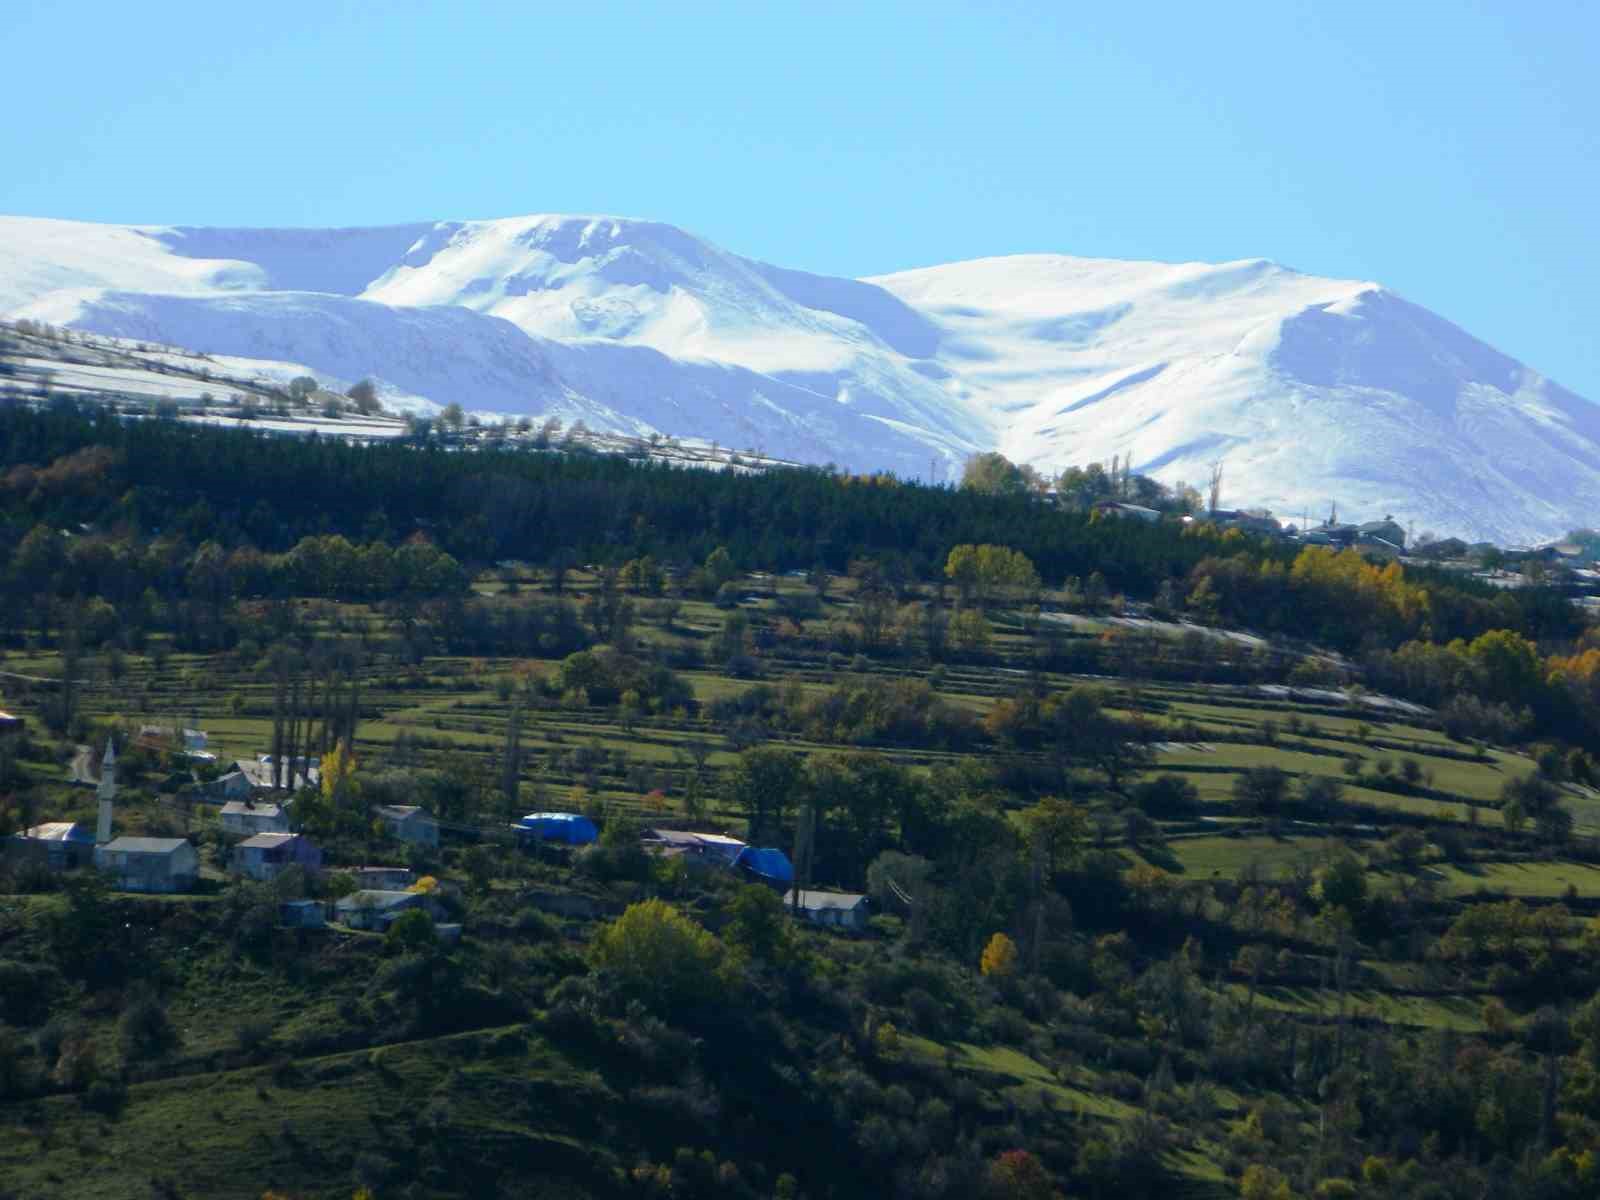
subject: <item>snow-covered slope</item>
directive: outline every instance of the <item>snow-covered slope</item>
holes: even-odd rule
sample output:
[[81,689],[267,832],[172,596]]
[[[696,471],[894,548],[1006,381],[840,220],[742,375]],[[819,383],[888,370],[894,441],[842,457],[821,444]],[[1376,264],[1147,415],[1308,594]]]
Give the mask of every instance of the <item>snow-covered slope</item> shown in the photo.
[[1311,277],[1262,260],[1220,264],[1156,264],[1021,255],[908,272],[873,280],[937,322],[944,333],[936,356],[955,398],[997,415],[996,446],[1014,459],[1057,465],[1131,454],[1136,470],[1202,485],[1213,462],[1224,462],[1225,503],[1270,506],[1280,517],[1323,516],[1334,501],[1346,515],[1374,517],[1392,513],[1423,528],[1513,543],[1554,536],[1600,515],[1600,409],[1376,284]]
[[488,412],[556,414],[600,428],[701,437],[790,458],[945,478],[971,450],[993,448],[1047,470],[1131,452],[1136,469],[1198,484],[1221,458],[1228,504],[1266,504],[1284,516],[1324,512],[1331,501],[1352,516],[1394,514],[1423,528],[1513,542],[1555,535],[1600,513],[1600,410],[1375,284],[1312,278],[1264,261],[1169,265],[1039,255],[981,260],[863,280],[826,278],[747,260],[668,225],[606,217],[536,216],[352,230],[247,230],[119,227],[0,217],[0,317],[26,317],[257,361],[272,375],[303,367],[333,383],[372,375],[392,394]]

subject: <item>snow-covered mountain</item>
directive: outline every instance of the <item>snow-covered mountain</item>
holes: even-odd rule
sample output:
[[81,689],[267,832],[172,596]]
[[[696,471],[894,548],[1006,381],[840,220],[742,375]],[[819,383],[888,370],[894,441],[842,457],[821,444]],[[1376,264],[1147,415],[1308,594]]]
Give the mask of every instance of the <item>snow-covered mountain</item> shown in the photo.
[[1263,260],[1218,264],[1161,264],[1036,255],[979,260],[861,280],[821,277],[740,258],[669,225],[607,217],[533,216],[352,230],[247,230],[112,226],[0,217],[0,318],[28,318],[256,361],[269,377],[309,371],[334,384],[371,376],[398,402],[459,402],[474,412],[554,414],[598,428],[699,437],[795,459],[947,478],[970,451],[993,448],[1045,470],[1132,453],[1135,467],[1165,480],[1201,483],[1213,461],[1224,461],[1226,503],[1269,506],[1281,516],[1392,513],[1420,528],[1517,543],[1556,535],[1600,516],[1600,409],[1376,284],[1309,277]]

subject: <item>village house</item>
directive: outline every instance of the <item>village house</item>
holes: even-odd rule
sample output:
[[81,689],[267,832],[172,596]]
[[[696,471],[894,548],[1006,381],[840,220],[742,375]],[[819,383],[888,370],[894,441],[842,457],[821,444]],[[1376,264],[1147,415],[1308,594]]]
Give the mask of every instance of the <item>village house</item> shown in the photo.
[[134,740],[137,745],[153,751],[179,754],[196,761],[207,762],[216,762],[216,755],[207,750],[208,736],[204,731],[192,729],[146,724],[141,727]]
[[[255,791],[262,793],[276,791],[277,769],[270,755],[264,755],[255,760],[243,759],[235,761],[233,769],[244,775],[250,782]],[[320,784],[320,769],[302,757],[293,768],[285,764],[283,777],[285,790],[296,791]]]
[[1225,529],[1238,529],[1244,532],[1270,536],[1281,536],[1284,532],[1281,523],[1268,512],[1264,510],[1251,511],[1247,510],[1219,510],[1210,513],[1208,519]]
[[1094,511],[1103,517],[1131,518],[1153,523],[1159,522],[1162,515],[1159,510],[1130,503],[1112,500],[1101,500],[1094,505]]
[[25,728],[25,719],[0,709],[0,735],[19,733]]
[[96,868],[110,876],[113,886],[119,890],[155,893],[176,893],[191,890],[198,879],[198,858],[194,847],[184,838],[120,837],[95,847],[94,858]]
[[355,868],[349,872],[355,883],[357,890],[392,891],[405,891],[417,882],[417,873],[409,868],[384,866],[364,866]]
[[195,785],[191,792],[195,799],[206,802],[222,804],[245,799],[255,794],[256,789],[249,776],[235,768],[213,780]]
[[261,882],[269,881],[289,867],[299,865],[309,872],[320,870],[322,857],[320,849],[301,836],[283,832],[256,834],[235,847],[232,853],[232,871]]
[[0,843],[0,854],[8,865],[17,868],[33,866],[52,871],[68,870],[93,864],[95,840],[92,832],[79,824],[71,822],[57,822],[37,825],[16,834]]
[[403,913],[412,909],[424,911],[436,924],[446,915],[446,911],[438,901],[425,893],[406,891],[361,890],[341,898],[335,904],[336,920],[354,929],[384,931]]
[[1301,541],[1307,544],[1342,548],[1354,545],[1359,536],[1358,526],[1353,525],[1324,522],[1323,524],[1306,528],[1301,535]]
[[287,805],[263,802],[259,803],[246,799],[230,801],[222,806],[219,816],[221,827],[225,833],[247,836],[265,833],[290,833],[290,815]]
[[1406,535],[1404,528],[1390,516],[1386,516],[1383,520],[1364,523],[1357,527],[1357,540],[1364,545],[1370,543],[1393,548],[1396,553],[1405,551]]
[[421,845],[434,846],[439,845],[439,826],[437,820],[425,810],[416,806],[401,806],[386,805],[376,807],[373,811],[375,819],[382,823],[388,833],[399,840]]
[[686,864],[711,867],[730,868],[747,847],[746,842],[724,835],[658,828],[644,830],[641,836],[642,845],[646,850],[659,855],[681,857]]
[[826,892],[803,889],[798,892],[798,905],[795,890],[789,890],[783,904],[812,924],[855,931],[865,930],[870,914],[868,897],[858,894]]

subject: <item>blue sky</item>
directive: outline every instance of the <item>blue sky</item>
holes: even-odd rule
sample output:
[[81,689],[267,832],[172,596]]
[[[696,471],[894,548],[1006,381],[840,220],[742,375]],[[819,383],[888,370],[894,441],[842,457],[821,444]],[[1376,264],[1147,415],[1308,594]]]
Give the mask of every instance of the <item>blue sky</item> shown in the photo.
[[674,222],[737,252],[816,272],[859,275],[986,255],[1030,251],[1176,260],[1268,257],[1309,272],[1379,280],[1592,399],[1600,402],[1600,63],[1600,9],[1570,2],[1160,4],[746,3],[281,3],[252,5],[6,1],[1,7],[0,212],[121,222],[256,225],[350,225],[555,211],[620,213]]

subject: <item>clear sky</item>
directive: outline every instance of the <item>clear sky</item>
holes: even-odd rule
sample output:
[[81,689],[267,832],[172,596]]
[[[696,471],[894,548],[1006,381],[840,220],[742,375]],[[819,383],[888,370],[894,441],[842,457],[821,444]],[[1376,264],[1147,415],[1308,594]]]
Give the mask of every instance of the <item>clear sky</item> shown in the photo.
[[1592,399],[1600,402],[1600,6],[1555,0],[1111,4],[890,2],[771,4],[537,2],[196,3],[6,0],[0,4],[0,212],[117,222],[242,225],[361,225],[544,212],[603,212],[671,221],[742,254],[817,272],[860,275],[987,255],[1031,251],[1174,260],[1268,257],[1310,273],[1379,280]]

